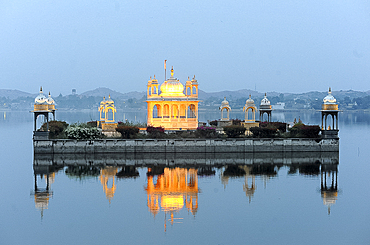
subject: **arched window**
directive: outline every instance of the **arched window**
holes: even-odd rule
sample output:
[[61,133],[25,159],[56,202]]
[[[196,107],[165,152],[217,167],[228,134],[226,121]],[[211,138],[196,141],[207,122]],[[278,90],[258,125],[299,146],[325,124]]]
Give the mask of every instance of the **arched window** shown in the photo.
[[179,114],[179,110],[177,105],[173,105],[172,108],[172,113],[171,114],[172,118],[178,118]]
[[196,118],[196,113],[195,106],[196,105],[192,104],[188,106],[188,118]]
[[157,94],[157,89],[155,85],[153,88],[153,94]]
[[180,118],[186,118],[186,105],[181,105],[180,108]]
[[156,104],[157,105],[154,105],[152,113],[152,117],[155,118],[160,118],[161,116],[160,109],[160,105]]
[[163,110],[163,118],[169,118],[169,114],[170,116],[169,111],[170,113],[169,109],[169,105],[167,104],[165,104]]
[[187,86],[186,95],[191,95],[191,89],[192,88],[188,87]]
[[197,94],[197,88],[195,87],[192,88],[192,93],[195,94]]

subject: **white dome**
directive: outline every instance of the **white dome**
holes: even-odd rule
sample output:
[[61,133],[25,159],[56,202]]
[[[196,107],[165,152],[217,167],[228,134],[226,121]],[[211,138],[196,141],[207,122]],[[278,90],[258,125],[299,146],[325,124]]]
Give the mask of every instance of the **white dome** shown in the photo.
[[35,104],[47,104],[47,99],[43,93],[42,88],[41,86],[40,91],[39,95],[35,98]]
[[249,95],[249,99],[246,100],[246,104],[254,104],[254,100],[252,98],[251,100],[251,95]]
[[261,101],[261,105],[270,105],[270,101],[267,99],[266,94],[265,92],[265,95],[263,99]]
[[53,98],[51,97],[50,93],[50,91],[47,99],[47,103],[51,105],[55,104],[55,102]]
[[329,88],[329,90],[328,94],[323,100],[324,103],[327,104],[332,104],[336,103],[336,99],[335,98],[331,93],[331,88]]
[[161,96],[170,97],[181,97],[185,96],[184,92],[184,88],[183,84],[179,82],[180,81],[173,77],[173,67],[171,70],[171,77],[160,86]]
[[225,107],[229,106],[229,102],[225,99],[227,98],[225,96],[224,99],[221,103],[221,107]]

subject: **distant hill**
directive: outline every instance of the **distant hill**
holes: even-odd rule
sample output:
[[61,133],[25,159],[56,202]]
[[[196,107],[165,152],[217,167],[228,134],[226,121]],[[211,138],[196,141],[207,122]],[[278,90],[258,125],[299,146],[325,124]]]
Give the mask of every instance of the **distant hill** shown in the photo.
[[139,99],[143,97],[143,96],[147,94],[144,92],[139,92],[133,91],[135,92],[122,93],[103,87],[102,87],[82,93],[81,92],[80,96],[84,96],[89,97],[89,96],[98,97],[108,97],[109,95],[114,99],[127,99],[132,98]]
[[0,89],[0,97],[3,97],[11,99],[11,100],[16,99],[20,97],[36,97],[37,95],[38,94],[33,94],[25,92],[19,90],[5,89]]
[[[110,95],[114,99],[119,99],[126,100],[131,98],[140,99],[144,96],[146,96],[146,91],[138,92],[136,91],[124,93],[118,92],[105,87],[100,87],[93,90],[89,90],[78,95],[87,97],[91,96],[104,98]],[[199,90],[199,99],[205,100],[212,97],[222,99],[226,97],[230,99],[247,98],[251,94],[253,98],[259,97],[263,97],[264,93],[256,91],[245,89],[234,91],[206,92],[202,90]],[[309,91],[311,92],[293,94],[295,93],[273,92],[267,92],[268,98],[274,97],[283,94],[287,100],[287,98],[291,99],[298,98],[304,99],[313,98],[322,98],[327,95],[327,91],[320,92],[316,91]],[[34,98],[38,95],[25,92],[19,90],[5,89],[0,89],[0,98],[3,97],[8,98],[12,100],[21,97],[30,97]],[[346,97],[352,98],[356,98],[363,97],[370,95],[370,90],[365,92],[350,90],[342,90],[338,91],[333,91],[334,97],[340,100]]]

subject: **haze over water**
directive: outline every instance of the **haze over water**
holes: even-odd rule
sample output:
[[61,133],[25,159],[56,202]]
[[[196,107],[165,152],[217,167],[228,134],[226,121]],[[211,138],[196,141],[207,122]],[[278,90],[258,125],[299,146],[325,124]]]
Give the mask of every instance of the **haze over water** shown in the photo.
[[[0,121],[2,168],[0,176],[0,208],[0,243],[5,244],[140,244],[239,244],[248,242],[254,244],[369,244],[370,215],[367,211],[369,198],[368,177],[370,170],[368,149],[370,126],[369,113],[339,113],[340,142],[339,163],[337,169],[324,171],[322,167],[309,167],[303,164],[293,166],[270,164],[279,158],[268,158],[264,165],[242,165],[238,167],[247,173],[227,174],[234,169],[230,162],[244,161],[240,156],[221,156],[217,159],[208,156],[208,160],[216,165],[212,168],[196,167],[159,169],[145,166],[138,167],[134,170],[122,167],[90,168],[90,172],[79,175],[73,165],[58,167],[42,178],[33,167],[32,130],[32,114],[21,112],[6,112]],[[72,122],[90,120],[91,113],[66,112],[57,114],[57,119]],[[324,199],[321,189],[322,178],[326,177],[329,188],[333,177],[337,184],[337,197]],[[319,123],[320,114],[306,113],[300,116],[304,122]],[[193,158],[183,159],[166,156],[160,161],[191,162]],[[276,113],[273,119],[283,118],[288,122],[297,115]],[[165,180],[173,189],[161,189],[160,185],[150,186]],[[47,203],[42,195],[46,190],[46,179],[49,179],[49,197]],[[66,163],[70,160],[76,164],[86,163],[84,159],[66,159]],[[35,182],[39,189],[39,199],[35,199]],[[205,118],[216,119],[218,115],[199,115]],[[127,113],[126,117],[133,122],[135,115]],[[157,210],[150,200],[159,200]],[[126,161],[118,158],[117,163]],[[57,164],[61,159],[54,159]]]

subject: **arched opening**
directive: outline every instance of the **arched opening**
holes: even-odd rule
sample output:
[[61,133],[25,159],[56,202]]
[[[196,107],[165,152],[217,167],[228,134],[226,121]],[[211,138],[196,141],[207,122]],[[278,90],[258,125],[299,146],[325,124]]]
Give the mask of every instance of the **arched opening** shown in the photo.
[[255,113],[254,109],[250,107],[251,108],[247,108],[246,115],[246,120],[249,121],[255,121]]
[[167,104],[165,104],[163,108],[163,118],[169,118],[169,111],[170,113],[169,109],[169,105]]
[[148,95],[150,96],[152,93],[152,87],[148,87]]
[[155,85],[153,88],[153,94],[157,94],[157,87]]
[[186,91],[186,95],[191,95],[191,88],[189,87],[187,87]]
[[157,105],[154,105],[152,113],[152,117],[155,118],[160,118],[161,116],[160,109],[160,105],[156,104]]
[[172,113],[171,114],[172,118],[178,118],[179,114],[179,110],[177,105],[173,105],[172,108]]
[[192,94],[197,94],[197,89],[198,88],[194,87],[192,89]]
[[195,106],[196,105],[192,104],[188,106],[188,118],[196,118],[196,113]]
[[185,105],[181,105],[180,108],[180,118],[186,118],[186,106]]
[[114,121],[114,113],[112,108],[108,108],[106,111],[106,116],[105,120],[110,121]]

